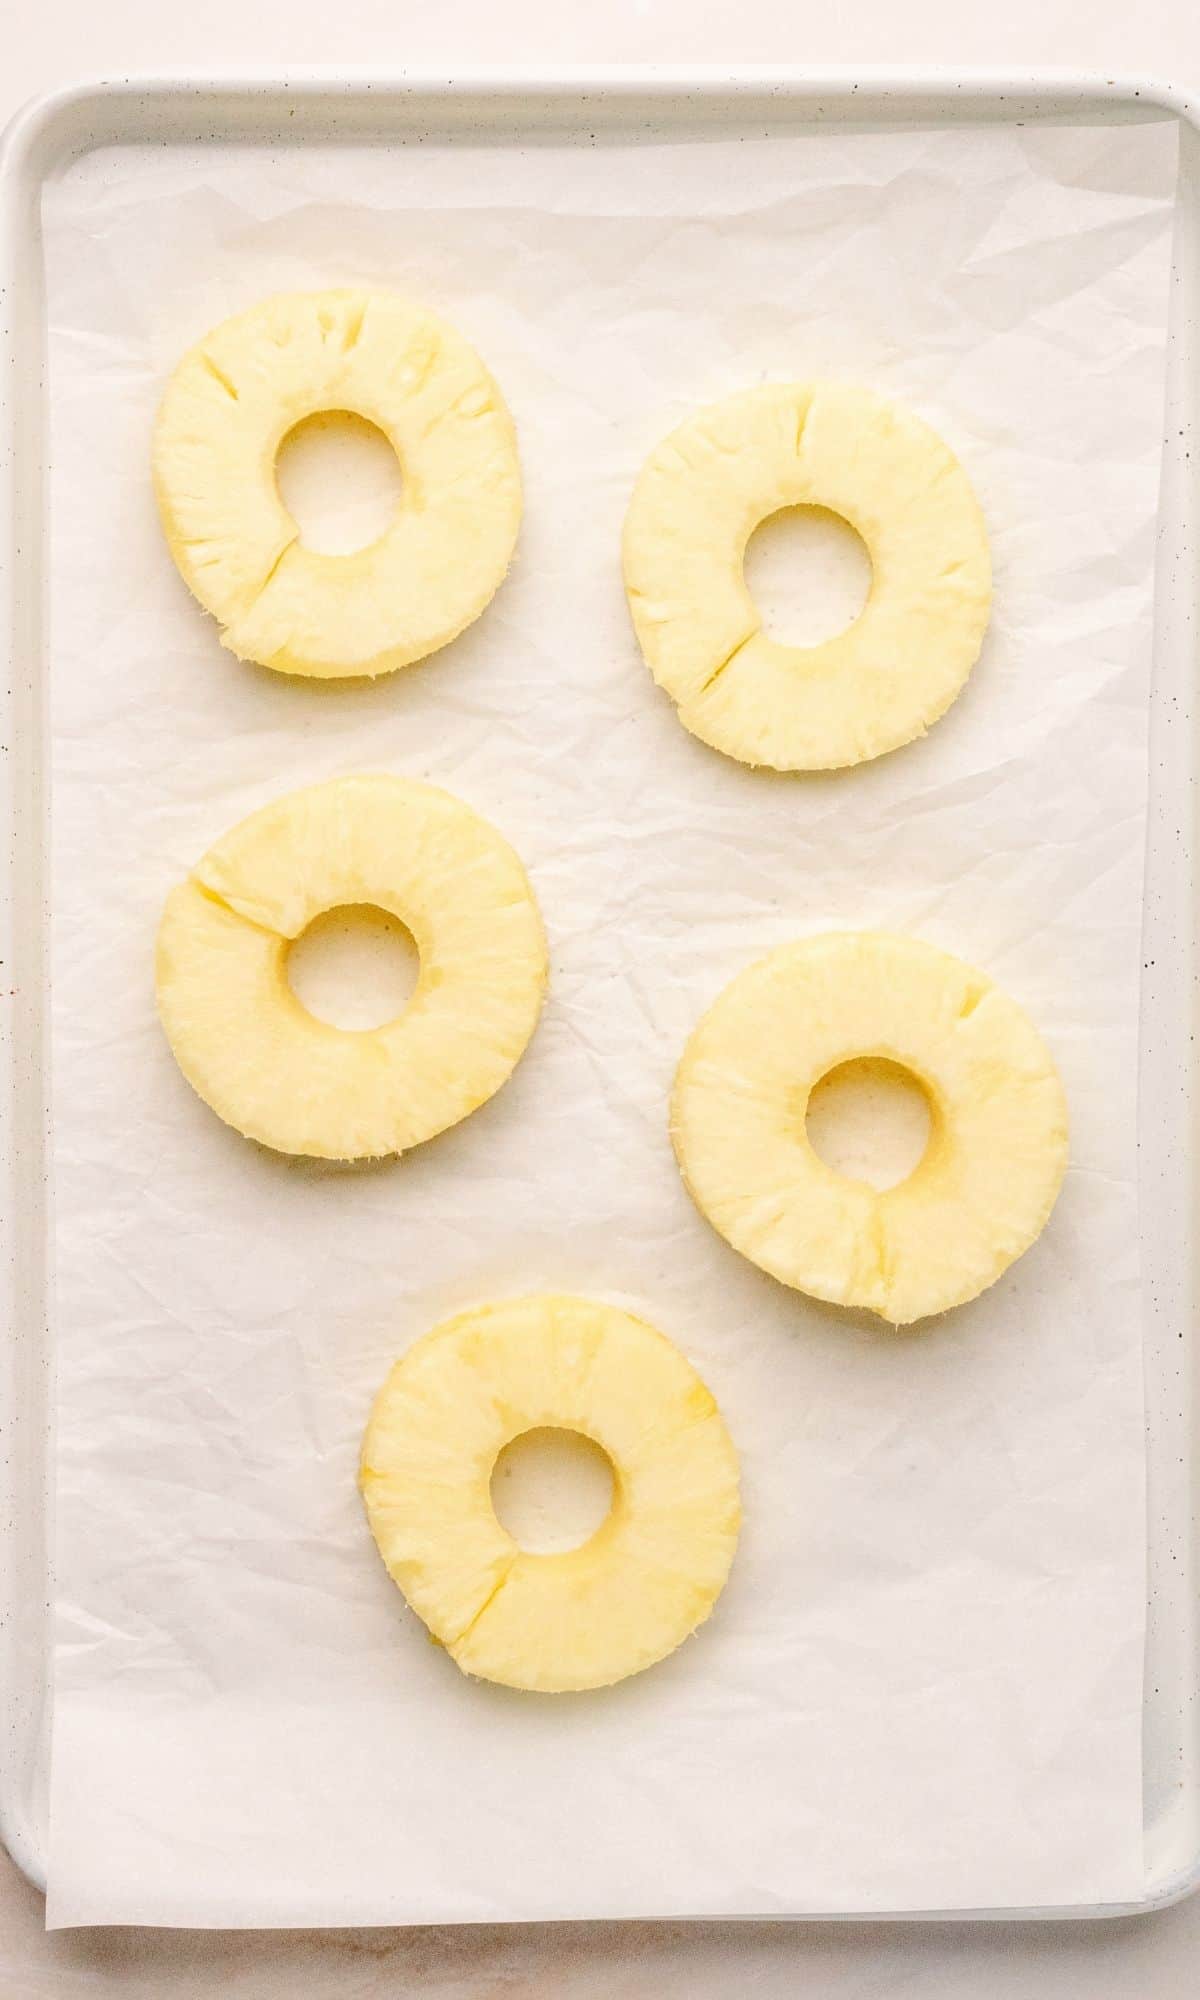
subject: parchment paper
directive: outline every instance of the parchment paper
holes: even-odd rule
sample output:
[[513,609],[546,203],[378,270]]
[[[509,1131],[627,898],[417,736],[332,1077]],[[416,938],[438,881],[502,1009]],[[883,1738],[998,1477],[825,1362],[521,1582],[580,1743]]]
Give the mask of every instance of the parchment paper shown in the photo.
[[[88,155],[46,194],[52,403],[54,966],[58,1597],[49,1921],[256,1925],[1074,1903],[1138,1891],[1144,1506],[1134,1123],[1151,595],[1175,137],[1170,126],[1001,130],[510,150],[422,144],[359,152],[122,150]],[[979,963],[1027,1006],[1060,1061],[1073,1113],[1073,1170],[1043,1240],[977,1303],[904,1337],[805,1301],[742,1263],[691,1209],[666,1142],[665,1093],[687,1031],[733,973],[787,937],[828,924],[906,927]],[[599,1294],[642,1310],[688,1351],[718,1396],[744,1460],[745,1537],[718,1613],[671,1661],[607,1694],[554,1700],[471,1685],[425,1637],[375,1557],[353,1484],[368,1401],[395,1354],[440,1317],[471,1302],[546,1286]],[[551,937],[554,980],[542,1027],[509,1089],[449,1135],[397,1164],[352,1173],[285,1163],[224,1129],[180,1077],[154,1019],[151,946],[163,895],[217,834],[287,787],[367,766],[439,781],[496,821],[528,862]],[[173,361],[212,324],[276,287],[391,284],[429,301],[479,344],[515,411],[528,488],[518,565],[489,613],[447,653],[373,687],[317,688],[237,664],[180,584],[159,535],[147,476],[151,414]],[[623,504],[646,450],[693,406],[761,377],[860,378],[908,400],[954,443],[978,488],[994,542],[997,608],[983,658],[962,699],[923,742],[849,775],[787,780],[744,770],[689,740],[637,657],[617,569]]]

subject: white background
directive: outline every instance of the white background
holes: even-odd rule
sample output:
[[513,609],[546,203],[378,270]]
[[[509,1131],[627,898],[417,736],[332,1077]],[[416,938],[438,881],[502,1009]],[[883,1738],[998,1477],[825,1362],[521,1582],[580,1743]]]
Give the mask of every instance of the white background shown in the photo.
[[[485,1995],[508,1990],[578,1999],[594,1993],[721,1995],[736,1988],[770,1996],[799,1990],[837,1996],[889,1992],[999,1997],[1034,1985],[1044,1995],[1178,1993],[1200,1960],[1200,1904],[1122,1925],[994,1929],[600,1929],[228,1939],[114,1933],[42,1939],[40,1901],[12,1875],[0,1901],[0,1971],[6,1998],[95,1992],[257,1995],[304,1993]],[[2,108],[80,73],[309,63],[451,66],[456,62],[657,61],[957,64],[1072,65],[1155,72],[1200,85],[1200,20],[1169,0],[1151,0],[1132,16],[1111,3],[1086,11],[1060,0],[1012,0],[1001,15],[976,20],[935,0],[913,0],[902,12],[876,0],[843,11],[826,5],[809,20],[798,10],[740,0],[736,7],[614,5],[577,23],[562,5],[445,5],[429,16],[363,0],[330,36],[328,9],[264,0],[251,14],[242,0],[212,0],[194,14],[169,16],[146,0],[116,0],[104,10],[75,2],[44,7],[21,22],[22,48],[6,50]]]
[[[1175,129],[834,133],[643,147],[298,149],[101,149],[44,194],[51,405],[57,1632],[50,1816],[51,1921],[236,1925],[1114,1903],[1140,1884],[1144,1521],[1135,1126],[1148,667]],[[353,1493],[363,1413],[395,1353],[432,1320],[537,1283],[614,1297],[676,1334],[713,1388],[741,1453],[746,1526],[720,1619],[637,1689],[589,1706],[498,1707],[405,1633]],[[913,1343],[851,1328],[732,1259],[688,1203],[662,1130],[665,1080],[699,1006],[753,954],[830,923],[882,925],[961,952],[1028,1008],[1057,1059],[1072,1112],[1072,1167],[1051,1229],[998,1285]],[[550,939],[551,985],[534,1055],[471,1126],[366,1177],[283,1167],[226,1130],[179,1078],[152,1010],[147,954],[163,893],[219,830],[279,790],[379,764],[444,785],[502,826],[528,864]],[[521,559],[493,609],[437,668],[319,698],[233,660],[164,562],[144,457],[164,374],[206,325],[267,292],[326,283],[418,288],[486,351],[514,411],[526,489]],[[869,382],[960,442],[992,545],[996,606],[977,675],[928,738],[854,776],[776,785],[708,753],[645,688],[612,558],[633,466],[688,405],[797,368]],[[587,1816],[563,1810],[566,1766]]]

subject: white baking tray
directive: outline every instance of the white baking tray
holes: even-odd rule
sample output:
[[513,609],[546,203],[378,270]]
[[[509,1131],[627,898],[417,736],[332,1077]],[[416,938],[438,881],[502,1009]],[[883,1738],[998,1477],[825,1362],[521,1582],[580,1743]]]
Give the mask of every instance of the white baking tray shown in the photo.
[[96,147],[129,144],[377,142],[413,132],[506,139],[581,125],[619,133],[628,145],[669,131],[767,135],[815,125],[938,127],[979,121],[1117,122],[1168,115],[1180,123],[1181,168],[1169,346],[1166,445],[1157,583],[1140,1083],[1142,1239],[1147,1305],[1148,1608],[1144,1742],[1145,1890],[1137,1903],[1096,1907],[883,1912],[904,1917],[1092,1916],[1159,1907],[1200,1886],[1200,1393],[1194,1355],[1197,1274],[1192,1233],[1196,1171],[1193,776],[1197,752],[1193,694],[1200,638],[1200,104],[1161,84],[1087,77],[941,74],[816,74],[776,72],[502,74],[397,79],[326,74],[220,79],[149,78],[84,84],[34,103],[9,128],[0,157],[0,392],[4,443],[0,470],[0,939],[0,1271],[6,1322],[0,1360],[0,1835],[29,1878],[44,1884],[47,1820],[49,1537],[53,1419],[50,1240],[51,1162],[48,1121],[46,668],[43,607],[50,587],[44,527],[47,424],[40,193],[45,176]]

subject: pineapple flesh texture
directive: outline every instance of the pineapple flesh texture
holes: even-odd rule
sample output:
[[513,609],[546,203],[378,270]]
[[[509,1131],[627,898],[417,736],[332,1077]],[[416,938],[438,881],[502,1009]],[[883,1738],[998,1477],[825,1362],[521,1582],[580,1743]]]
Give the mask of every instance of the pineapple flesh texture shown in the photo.
[[[538,909],[521,861],[497,832],[462,802],[431,786],[383,775],[341,779],[287,795],[242,822],[213,847],[167,899],[157,942],[156,981],[160,1018],[181,1070],[201,1097],[237,1131],[283,1153],[347,1160],[401,1153],[465,1117],[494,1094],[509,1076],[535,1028],[546,984],[546,950]],[[286,977],[288,948],[314,918],[333,906],[362,903],[383,908],[409,927],[421,956],[417,989],[398,1018],[376,1029],[349,1032],[316,1019],[296,999]]]
[[[885,932],[822,934],[782,948],[733,979],[692,1035],[678,1069],[672,1101],[672,1137],[685,1183],[702,1212],[735,1249],[773,1276],[823,1301],[869,1310],[898,1325],[947,1310],[982,1293],[1037,1239],[1055,1204],[1067,1163],[1067,1110],[1061,1083],[1049,1053],[1024,1012],[979,971],[923,942]],[[930,1101],[931,1137],[924,1157],[907,1180],[884,1192],[838,1174],[820,1160],[806,1137],[806,1112],[811,1091],[830,1070],[857,1057],[885,1058],[908,1069]]]
[[[417,1615],[465,1673],[516,1688],[559,1693],[604,1687],[664,1659],[708,1617],[730,1571],[740,1524],[737,1456],[713,1398],[682,1354],[650,1324],[608,1304],[561,1296],[537,1296],[468,1311],[424,1336],[397,1362],[376,1400],[362,1444],[361,1486],[371,1529],[388,1570]],[[608,1518],[581,1548],[554,1554],[527,1553],[502,1527],[491,1504],[490,1481],[499,1454],[515,1437],[547,1425],[583,1433],[606,1451],[614,1471],[614,1502]]]
[[[186,584],[220,624],[222,643],[239,657],[286,673],[318,677],[373,676],[395,670],[444,646],[479,616],[506,575],[521,515],[521,486],[514,427],[500,391],[478,355],[453,328],[397,296],[345,290],[276,296],[214,329],[181,361],[164,394],[153,435],[153,482],[166,539]],[[297,423],[318,412],[358,414],[383,430],[401,462],[405,487],[394,519],[376,542],[351,554],[325,555],[305,547],[277,489],[275,466],[280,444]]]
[[[834,384],[761,386],[701,410],[653,451],[637,482],[624,527],[624,573],[634,627],[651,674],[674,700],[687,730],[742,763],[792,770],[843,768],[886,753],[923,734],[956,698],[980,652],[991,604],[990,556],[982,515],[965,472],[944,442],[917,417],[856,386]],[[755,528],[781,508],[816,504],[841,516],[859,533],[872,559],[873,579],[867,604],[843,634],[813,647],[787,646],[767,637],[743,575],[745,548]]]

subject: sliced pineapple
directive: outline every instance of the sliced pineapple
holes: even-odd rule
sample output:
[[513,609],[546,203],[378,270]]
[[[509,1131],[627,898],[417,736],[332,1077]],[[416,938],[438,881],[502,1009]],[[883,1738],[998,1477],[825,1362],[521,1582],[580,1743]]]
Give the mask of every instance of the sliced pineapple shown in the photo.
[[[459,1121],[491,1097],[510,1075],[536,1025],[546,982],[546,951],[539,913],[521,861],[496,831],[457,798],[432,787],[385,775],[340,779],[287,795],[240,823],[204,856],[189,879],[168,895],[158,937],[156,976],[159,1013],[181,1070],[202,1098],[237,1131],[283,1153],[349,1160],[400,1153]],[[393,1022],[364,1032],[339,1029],[312,1016],[295,997],[286,977],[289,946],[318,915],[333,907],[366,903],[390,912],[410,929],[420,955],[420,976],[410,1003]]]
[[[742,1254],[780,1280],[822,1300],[868,1309],[900,1325],[976,1297],[1036,1240],[1054,1207],[1068,1157],[1065,1095],[1051,1057],[1023,1010],[973,967],[922,942],[886,932],[826,933],[781,948],[733,979],[695,1030],[679,1065],[672,1102],[672,1135],[685,1184],[709,1221]],[[820,1080],[841,1064],[860,1057],[883,1058],[907,1070],[926,1093],[931,1111],[930,1142],[916,1170],[885,1192],[832,1171],[814,1152],[805,1129],[809,1097]]]
[[[792,770],[846,767],[887,752],[924,733],[958,695],[979,653],[991,603],[990,558],[982,516],[965,473],[945,443],[922,421],[859,387],[831,384],[760,386],[700,411],[654,450],[637,481],[624,528],[624,573],[634,625],[651,674],[676,702],[687,730],[742,763]],[[865,609],[844,634],[812,648],[781,645],[766,635],[742,573],[746,545],[754,529],[781,508],[818,504],[854,526],[872,557],[873,582]]]
[[[727,1578],[740,1525],[737,1457],[713,1397],[678,1350],[648,1323],[610,1305],[570,1297],[535,1296],[466,1312],[424,1335],[396,1364],[376,1399],[362,1446],[361,1483],[370,1526],[389,1571],[420,1618],[466,1673],[514,1687],[551,1692],[603,1687],[650,1666],[670,1653],[707,1618]],[[614,1469],[614,1501],[609,1517],[582,1547],[556,1554],[529,1554],[500,1525],[490,1499],[490,1481],[498,1456],[516,1436],[548,1426],[583,1434],[602,1448]]]
[[[179,364],[163,396],[153,440],[153,481],[169,546],[188,587],[221,624],[221,642],[239,657],[291,674],[325,677],[380,675],[444,646],[480,615],[503,579],[514,547],[522,506],[514,426],[497,386],[473,348],[451,327],[395,295],[341,290],[276,296],[213,329]],[[400,460],[405,484],[395,518],[378,541],[352,554],[325,555],[304,547],[279,494],[274,470],[279,447],[295,425],[318,412],[358,414],[383,430]]]

